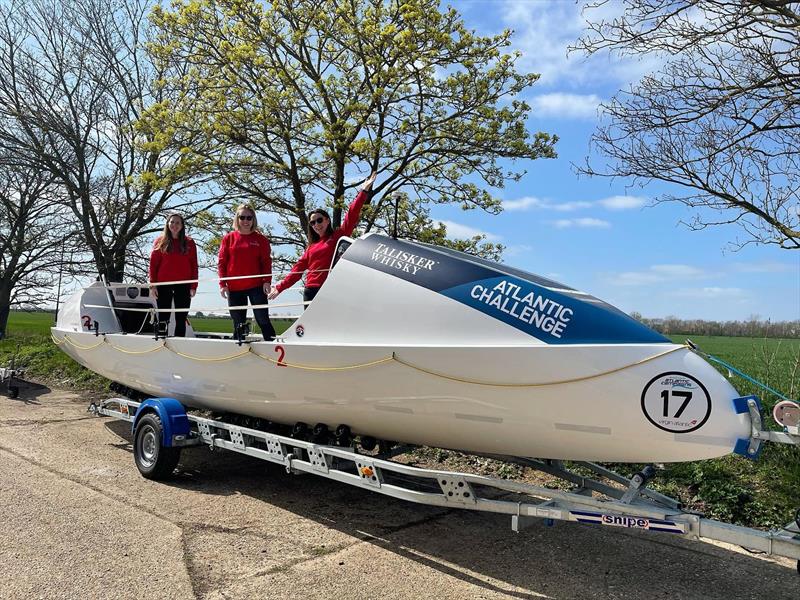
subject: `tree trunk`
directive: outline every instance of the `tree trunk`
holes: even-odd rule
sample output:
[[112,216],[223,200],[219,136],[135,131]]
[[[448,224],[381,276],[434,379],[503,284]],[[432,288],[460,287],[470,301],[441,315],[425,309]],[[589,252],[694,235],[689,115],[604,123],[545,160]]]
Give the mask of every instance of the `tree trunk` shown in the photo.
[[102,263],[98,266],[99,273],[105,277],[106,281],[110,283],[115,282],[121,282],[124,280],[125,266],[125,249],[119,249],[117,248],[102,257]]
[[7,325],[10,313],[10,301],[11,289],[9,284],[0,283],[0,341],[6,337],[7,329]]

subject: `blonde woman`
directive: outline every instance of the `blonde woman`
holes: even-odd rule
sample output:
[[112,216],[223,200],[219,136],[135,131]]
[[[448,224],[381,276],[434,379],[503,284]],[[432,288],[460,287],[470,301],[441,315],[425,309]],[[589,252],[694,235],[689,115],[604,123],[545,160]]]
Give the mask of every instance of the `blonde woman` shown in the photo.
[[[228,300],[228,306],[246,306],[248,301],[253,305],[266,305],[271,287],[271,276],[272,266],[270,242],[267,237],[259,232],[255,211],[248,205],[240,205],[236,210],[233,222],[233,230],[224,236],[221,242],[218,257],[218,272],[220,279],[221,295]],[[275,332],[269,318],[268,308],[254,308],[253,313],[265,340],[274,340]],[[234,323],[234,332],[238,333],[246,319],[246,308],[229,310]],[[249,275],[255,276],[248,278],[224,280],[229,277],[241,277]]]

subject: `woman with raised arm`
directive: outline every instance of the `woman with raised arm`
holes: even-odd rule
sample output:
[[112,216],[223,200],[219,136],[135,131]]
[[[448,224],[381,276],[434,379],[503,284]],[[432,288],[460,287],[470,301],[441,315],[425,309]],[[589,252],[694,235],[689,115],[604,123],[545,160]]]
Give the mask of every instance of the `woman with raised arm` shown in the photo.
[[[264,305],[268,303],[267,295],[270,291],[272,264],[270,243],[267,237],[259,232],[254,209],[247,205],[239,205],[233,220],[233,230],[224,236],[221,242],[218,257],[218,272],[220,280],[221,295],[228,300],[228,306],[244,307],[229,310],[234,323],[234,333],[237,337],[242,334],[242,327],[246,320],[246,308],[248,301],[253,305]],[[265,340],[274,340],[275,332],[270,320],[268,310],[265,306],[261,308],[254,308],[253,313]],[[249,275],[255,276],[250,278],[244,277]]]
[[[168,216],[162,235],[156,239],[151,253],[149,269],[149,280],[151,284],[167,284],[165,285],[151,285],[151,295],[156,298],[158,308],[163,312],[159,312],[159,323],[168,323],[170,319],[170,309],[174,301],[175,308],[187,310],[174,313],[175,317],[174,337],[185,337],[187,316],[191,300],[197,290],[198,268],[196,244],[185,232],[185,222],[181,214],[173,213]],[[190,283],[180,283],[170,284],[168,282],[194,280]]]
[[322,209],[315,209],[308,214],[308,235],[309,245],[301,257],[295,264],[288,275],[269,292],[269,299],[273,299],[300,279],[305,271],[307,273],[303,296],[305,302],[312,301],[327,278],[337,241],[344,236],[350,236],[359,220],[361,209],[369,197],[369,193],[377,176],[377,172],[373,172],[361,185],[358,194],[350,205],[342,225],[334,231],[328,212]]

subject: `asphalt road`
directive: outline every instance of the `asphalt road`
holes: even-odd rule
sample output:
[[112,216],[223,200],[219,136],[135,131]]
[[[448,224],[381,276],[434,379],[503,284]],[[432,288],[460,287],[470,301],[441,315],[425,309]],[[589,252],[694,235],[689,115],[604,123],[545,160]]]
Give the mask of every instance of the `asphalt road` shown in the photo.
[[86,414],[87,400],[72,393],[48,391],[14,400],[0,395],[0,598],[204,598],[381,598],[610,598],[799,599],[800,579],[791,560],[772,561],[717,546],[657,534],[572,524],[549,527],[540,522],[520,534],[512,533],[508,517],[418,506],[309,475],[288,476],[278,467],[244,456],[198,448],[185,451],[175,481],[160,484],[143,479],[134,467],[128,423]]

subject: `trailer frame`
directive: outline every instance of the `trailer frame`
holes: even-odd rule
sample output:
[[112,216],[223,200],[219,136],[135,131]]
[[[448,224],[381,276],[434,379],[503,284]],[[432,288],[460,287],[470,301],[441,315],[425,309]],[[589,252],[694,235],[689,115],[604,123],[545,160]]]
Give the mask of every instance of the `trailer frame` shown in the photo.
[[[212,451],[223,448],[283,466],[288,474],[312,474],[395,498],[426,505],[510,515],[512,531],[520,532],[539,518],[550,524],[562,521],[663,532],[692,540],[712,540],[740,546],[750,551],[794,559],[800,575],[800,509],[793,522],[780,529],[764,531],[708,519],[695,512],[683,510],[680,502],[646,487],[657,471],[649,466],[630,478],[591,462],[575,463],[593,475],[587,476],[569,469],[560,461],[502,457],[554,476],[573,486],[568,490],[552,489],[527,483],[465,473],[415,467],[384,458],[360,453],[353,447],[324,445],[188,413],[179,401],[167,398],[151,398],[141,403],[121,396],[89,404],[88,411],[94,415],[114,417],[133,423],[134,455],[139,451],[139,424],[146,421],[150,430],[157,421],[163,425],[160,432],[148,431],[147,443],[161,445],[150,450],[169,452],[166,460],[175,460],[181,448],[205,445]],[[783,443],[797,443],[797,431],[780,434],[760,430],[760,419],[753,427],[753,440],[759,443],[772,438]],[[153,479],[165,478],[143,472],[137,458],[137,465],[144,476]],[[176,466],[167,464],[168,476]],[[754,402],[750,407],[752,415],[756,408]]]

